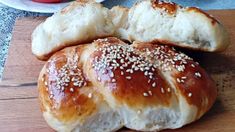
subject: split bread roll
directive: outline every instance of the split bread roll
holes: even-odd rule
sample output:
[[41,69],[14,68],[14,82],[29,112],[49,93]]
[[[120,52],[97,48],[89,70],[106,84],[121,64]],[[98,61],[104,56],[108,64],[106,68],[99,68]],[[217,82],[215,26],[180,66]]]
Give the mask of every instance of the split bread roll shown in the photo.
[[129,42],[138,41],[146,42],[153,41],[160,41],[165,44],[169,44],[181,47],[212,52],[217,51],[223,51],[228,46],[229,42],[228,35],[223,26],[214,18],[199,9],[192,7],[184,8],[174,3],[160,2],[157,0],[145,0],[138,3],[129,9],[122,7],[114,7],[110,10],[102,6],[101,4],[93,2],[73,2],[72,4],[61,11],[48,18],[45,22],[39,25],[32,34],[32,51],[39,59],[46,60],[55,52],[67,46],[75,45],[90,42],[95,39],[110,36],[115,36],[124,39],[131,41]]
[[66,48],[54,54],[45,65],[40,74],[38,82],[39,93],[39,97],[44,117],[50,126],[58,131],[99,132],[108,132],[117,130],[125,126],[131,129],[141,131],[157,131],[165,129],[172,129],[181,127],[198,119],[210,109],[216,99],[217,93],[215,84],[209,75],[199,65],[186,55],[175,50],[167,45],[163,45],[159,42],[145,43],[134,43],[129,45],[116,38],[108,38],[104,39],[99,39],[90,44],[76,46]]

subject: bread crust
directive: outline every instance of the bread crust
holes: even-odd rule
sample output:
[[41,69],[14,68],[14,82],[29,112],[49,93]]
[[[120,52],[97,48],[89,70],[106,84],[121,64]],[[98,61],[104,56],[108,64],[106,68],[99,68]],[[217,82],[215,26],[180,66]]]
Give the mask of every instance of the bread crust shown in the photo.
[[176,51],[171,47],[164,45],[160,42],[136,42],[129,45],[118,39],[112,38],[99,39],[90,44],[76,46],[66,48],[54,54],[45,65],[40,74],[38,82],[39,96],[40,101],[45,118],[50,126],[58,131],[116,131],[124,126],[133,130],[146,131],[154,131],[177,128],[197,120],[209,110],[215,101],[217,93],[215,85],[212,79],[199,64],[195,62],[189,57],[182,53]]
[[131,42],[138,41],[147,42],[156,41],[154,40],[160,41],[164,44],[173,44],[174,46],[209,52],[217,52],[224,51],[230,43],[229,35],[223,25],[212,16],[197,8],[193,7],[183,7],[175,3],[156,0],[144,0],[137,3],[129,9],[124,7],[118,6],[109,9],[104,7],[100,4],[90,1],[78,1],[74,2],[69,6],[54,15],[38,26],[33,33],[32,38],[32,53],[38,58],[42,60],[46,60],[55,52],[66,47],[86,43],[99,38],[109,37],[112,36],[127,40]]

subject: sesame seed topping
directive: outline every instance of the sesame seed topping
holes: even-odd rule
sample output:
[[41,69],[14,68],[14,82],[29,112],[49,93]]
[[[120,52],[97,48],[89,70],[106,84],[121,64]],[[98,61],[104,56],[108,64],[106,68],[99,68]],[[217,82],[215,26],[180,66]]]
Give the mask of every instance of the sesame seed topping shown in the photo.
[[100,77],[96,78],[99,80],[97,81],[101,81],[101,78]]
[[148,82],[149,83],[152,81],[149,79]]
[[193,64],[191,64],[191,67],[195,67],[195,65]]
[[164,93],[165,93],[164,87],[163,89],[161,86],[161,92]]
[[178,78],[177,77],[177,82],[180,83],[182,81]]
[[47,81],[44,82],[45,86],[49,85],[48,84]]
[[192,93],[188,93],[188,97],[192,97]]
[[111,79],[113,76],[114,78],[114,73],[112,71],[110,74]]
[[143,93],[143,96],[147,97],[148,95],[148,93]]
[[89,93],[88,96],[88,98],[92,98],[92,93]]
[[197,73],[196,71],[195,76],[200,78],[201,76],[201,75],[198,71]]
[[[67,88],[72,92],[75,90],[72,88],[67,87],[71,85],[71,84],[76,87],[81,87],[85,85],[83,84],[86,84],[85,78],[82,76],[82,72],[78,66],[78,60],[79,58],[77,54],[76,54],[72,56],[67,58],[66,64],[62,65],[60,68],[56,67],[55,62],[56,64],[55,59],[51,59],[48,67],[47,71],[52,71],[48,74],[53,74],[56,76],[48,81],[53,82],[53,85],[54,83],[56,89],[59,90],[63,91]],[[46,83],[45,81],[45,85],[48,85],[47,81]]]
[[138,109],[137,114],[141,114],[141,110],[139,110]]
[[124,75],[124,73],[125,72],[121,71],[121,75]]
[[55,96],[52,94],[50,94],[49,97],[51,99]]
[[[158,76],[158,70],[167,71],[176,70],[179,72],[184,72],[187,67],[188,62],[192,59],[186,55],[180,52],[176,52],[174,49],[167,46],[157,46],[153,48],[143,48],[139,49],[126,44],[117,44],[119,43],[112,44],[107,41],[107,43],[104,39],[96,40],[105,44],[99,45],[96,51],[102,53],[97,56],[92,60],[92,65],[95,70],[99,72],[105,69],[111,72],[110,77],[114,77],[113,72],[117,69],[121,69],[121,74],[128,80],[132,79],[131,74],[135,73],[136,71],[141,72],[145,75],[148,81],[147,82],[153,87],[157,87],[155,80]],[[177,83],[184,83],[186,78],[188,77],[184,76],[176,79]],[[161,87],[161,93],[166,91]],[[172,90],[169,88],[165,90],[169,92]],[[150,95],[148,92],[143,95]],[[112,79],[111,81],[113,82],[117,81]],[[101,72],[105,75],[106,73]],[[193,68],[192,64],[191,65]]]
[[156,82],[154,82],[153,84],[152,82],[152,87],[156,87]]
[[75,86],[79,86],[79,83],[75,82],[72,84]]
[[175,80],[179,83],[184,83],[186,78],[188,78],[184,76],[180,78],[178,78]]
[[70,92],[74,92],[74,88],[70,88]]
[[167,88],[167,91],[170,92],[171,92],[171,88]]
[[114,79],[112,79],[113,84],[115,82],[117,81]]
[[149,95],[152,96],[152,91],[148,91]]

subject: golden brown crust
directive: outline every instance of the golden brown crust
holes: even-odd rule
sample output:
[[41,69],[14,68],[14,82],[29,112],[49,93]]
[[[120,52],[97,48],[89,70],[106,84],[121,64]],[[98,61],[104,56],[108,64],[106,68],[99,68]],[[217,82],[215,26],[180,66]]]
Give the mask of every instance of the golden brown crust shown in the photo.
[[191,12],[192,11],[197,12],[204,15],[208,18],[211,19],[212,26],[213,25],[217,23],[219,23],[219,21],[218,21],[213,17],[200,9],[196,7],[187,7],[185,8],[173,2],[168,2],[156,0],[151,0],[152,6],[152,7],[156,9],[157,8],[159,9],[160,8],[164,10],[168,13],[172,15],[176,14],[177,10],[180,9],[186,9],[187,12]]
[[186,98],[188,103],[194,105],[198,108],[197,117],[198,119],[204,112],[209,110],[213,104],[216,98],[217,94],[216,88],[215,84],[211,78],[205,71],[205,70],[200,67],[199,64],[193,61],[188,61],[186,65],[185,63],[185,68],[184,72],[180,72],[180,73],[174,75],[174,78],[176,78],[175,85],[179,90],[184,97]]
[[163,9],[168,13],[172,15],[176,13],[176,12],[179,7],[178,5],[172,2],[167,2],[156,0],[151,0],[152,6],[154,8],[159,8]]
[[[38,83],[39,93],[43,111],[46,111],[48,109],[45,107],[49,107],[51,113],[59,120],[63,122],[71,121],[75,120],[79,117],[81,120],[91,114],[96,110],[96,104],[85,94],[80,92],[80,87],[86,87],[86,89],[92,89],[93,87],[91,83],[87,80],[85,78],[81,70],[81,66],[82,64],[76,61],[70,60],[79,57],[81,52],[82,52],[83,48],[73,47],[75,48],[69,48],[59,52],[52,57],[44,67],[39,78]],[[82,80],[82,83],[78,82]]]
[[[175,80],[174,84],[180,93],[181,94],[186,98],[188,103],[194,105],[198,108],[197,117],[198,119],[202,114],[202,113],[209,110],[213,104],[216,98],[217,94],[217,92],[215,84],[211,77],[208,75],[204,69],[200,67],[198,63],[193,61],[191,58],[188,58],[181,53],[178,53],[169,47],[168,46],[164,46],[162,50],[163,54],[170,55],[169,57],[164,58],[164,57],[161,59],[162,54],[155,56],[154,55],[155,59],[159,59],[165,62],[165,60],[170,59],[174,61],[174,64],[170,64],[171,72],[171,74]],[[158,41],[154,41],[156,42],[140,44],[143,46],[136,45],[141,49],[149,48],[149,52],[150,51],[154,49],[154,47],[160,47],[158,46],[162,43]],[[180,54],[180,57],[176,57],[176,55],[179,56]]]
[[[133,53],[136,51],[131,51],[129,56],[125,55],[122,51],[126,48],[130,48],[130,46],[114,38],[110,38],[106,40],[99,40],[95,42],[98,46],[97,49],[102,49],[93,53],[90,59],[92,64],[90,65],[97,65],[94,67],[95,71],[98,80],[106,86],[115,98],[121,104],[126,104],[132,107],[139,108],[147,106],[158,105],[168,106],[170,104],[171,96],[172,94],[170,90],[168,93],[167,89],[171,88],[158,70],[152,66],[146,68],[154,69],[153,73],[152,71],[147,73],[152,75],[150,79],[146,74],[148,70],[135,70],[134,65],[141,65],[140,63],[130,62],[130,58],[140,58],[139,54]],[[119,51],[114,53],[121,56],[123,55],[122,59],[111,59],[109,66],[102,68],[97,69],[95,68],[104,65],[95,60],[100,60],[104,59],[106,60],[111,58],[106,56],[113,56],[112,51],[106,54],[103,54],[103,49],[107,49],[112,48]],[[120,65],[116,68],[113,68],[114,63],[111,62],[115,60],[118,62],[114,64]],[[151,64],[144,60],[140,60],[146,64]],[[122,46],[126,46],[119,49],[117,49],[117,46]]]
[[[97,105],[93,98],[89,98],[92,90],[92,96],[106,99],[101,101],[109,100],[107,94],[110,94],[115,101],[114,105],[121,106],[125,105],[135,109],[160,106],[161,107],[171,107],[173,99],[178,104],[179,96],[183,96],[186,100],[188,104],[198,107],[197,118],[201,117],[213,104],[217,94],[215,84],[208,74],[195,62],[190,58],[184,54],[176,51],[172,48],[168,46],[163,46],[160,42],[144,43],[136,43],[129,45],[116,38],[98,39],[90,45],[83,45],[67,48],[54,54],[44,67],[40,75],[38,83],[40,98],[43,111],[47,111],[48,107],[52,114],[59,120],[64,122],[74,120],[78,118],[81,120],[95,112]],[[84,63],[84,58],[79,58],[86,53],[87,58]],[[95,48],[92,51],[89,47]],[[173,87],[171,82],[173,78]]]

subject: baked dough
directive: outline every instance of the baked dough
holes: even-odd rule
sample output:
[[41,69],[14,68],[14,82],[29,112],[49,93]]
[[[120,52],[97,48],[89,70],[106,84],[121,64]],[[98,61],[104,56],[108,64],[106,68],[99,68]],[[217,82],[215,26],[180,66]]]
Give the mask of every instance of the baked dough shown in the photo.
[[75,45],[93,41],[95,39],[109,36],[114,33],[114,26],[109,16],[109,10],[98,3],[94,2],[86,2],[80,1],[82,2],[74,2],[70,5],[59,12],[54,14],[52,17],[47,18],[45,22],[41,23],[35,30],[32,35],[32,52],[40,59],[45,60],[55,52],[67,46]]
[[145,42],[154,41],[160,41],[164,44],[168,44],[181,47],[192,49],[212,52],[217,51],[223,51],[229,44],[229,38],[225,29],[216,19],[199,9],[194,7],[182,7],[174,3],[164,2],[156,0],[145,0],[138,3],[131,8],[130,9],[118,6],[111,9],[110,10],[97,3],[91,1],[87,2],[81,1],[74,2],[66,8],[50,17],[36,28],[32,35],[32,53],[42,60],[46,60],[55,52],[65,47],[75,45],[91,42],[96,39],[109,36],[113,36],[130,41],[130,42],[137,41]]
[[199,9],[194,7],[183,7],[174,3],[168,2],[164,2],[156,0],[148,1],[150,0],[146,0],[136,4],[130,10],[128,16],[128,23],[125,28],[128,35],[128,40],[135,41],[142,41],[146,42],[155,40],[160,41],[163,43],[181,47],[192,49],[212,52],[217,51],[223,51],[229,44],[229,40],[227,32],[223,26],[214,18],[210,15]]
[[159,42],[140,43],[140,42],[129,45],[116,38],[107,38],[105,39],[99,39],[90,44],[85,44],[66,48],[54,54],[45,65],[40,74],[38,82],[39,97],[44,117],[50,126],[58,131],[99,132],[108,132],[117,130],[125,126],[131,129],[141,131],[157,131],[165,129],[172,129],[181,127],[198,119],[210,109],[216,98],[217,93],[215,84],[209,75],[195,62],[188,56],[175,50],[167,45],[163,45]]

